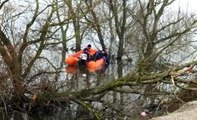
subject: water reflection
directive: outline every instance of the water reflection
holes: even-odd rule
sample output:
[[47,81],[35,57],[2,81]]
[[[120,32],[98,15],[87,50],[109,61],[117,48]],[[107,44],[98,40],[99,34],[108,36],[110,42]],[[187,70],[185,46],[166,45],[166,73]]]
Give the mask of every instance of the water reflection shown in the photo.
[[[60,102],[56,101],[52,103],[48,102],[46,103],[42,103],[37,107],[31,108],[31,112],[27,113],[22,113],[12,109],[8,109],[2,108],[0,112],[2,115],[0,119],[5,120],[9,119],[14,120],[94,120],[97,113],[104,118],[108,120],[112,120],[116,119],[127,120],[133,119],[134,120],[140,120],[140,112],[146,110],[151,110],[150,112],[153,116],[161,114],[162,112],[166,110],[165,106],[161,106],[161,104],[170,99],[172,99],[175,93],[178,89],[171,86],[163,82],[164,83],[160,83],[150,84],[146,85],[140,84],[136,86],[126,86],[113,89],[113,91],[103,92],[103,94],[99,94],[81,101],[74,100],[67,102]],[[120,61],[115,64],[110,64],[104,69],[97,71],[92,72],[83,68],[81,69],[70,67],[63,68],[64,72],[59,76],[61,76],[59,81],[52,81],[57,91],[71,92],[73,91],[88,90],[96,87],[101,86],[116,79],[124,76],[133,70],[135,68],[131,62],[124,61]],[[35,112],[32,110],[35,109]]]
[[[132,63],[130,62],[124,61],[120,61],[115,64],[110,64],[103,69],[96,71],[93,72],[89,70],[83,69],[78,69],[74,67],[68,66],[70,67],[63,68],[65,69],[64,76],[64,80],[59,81],[59,85],[64,87],[60,90],[73,91],[77,91],[83,89],[88,89],[103,85],[104,84],[115,79],[120,78],[125,75],[129,73],[130,71],[134,69]],[[138,115],[139,105],[142,105],[142,103],[136,101],[144,99],[145,98],[140,97],[140,95],[136,94],[126,94],[114,91],[113,93],[112,91],[102,95],[98,96],[97,95],[97,100],[94,100],[86,101],[85,104],[92,106],[96,109],[101,112],[103,117],[111,119],[115,119],[121,116],[124,117],[121,119],[126,119],[126,118],[131,116],[132,115],[134,119]],[[7,116],[1,117],[2,120],[6,118],[10,118],[13,120],[69,120],[79,120],[96,119],[94,115],[82,106],[75,102],[71,102],[68,104],[60,104],[54,107],[48,112],[46,114],[41,112],[43,111],[41,110],[40,109],[40,113],[28,113],[13,112],[13,111]],[[125,111],[129,111],[127,115]],[[5,115],[3,112],[1,113]]]

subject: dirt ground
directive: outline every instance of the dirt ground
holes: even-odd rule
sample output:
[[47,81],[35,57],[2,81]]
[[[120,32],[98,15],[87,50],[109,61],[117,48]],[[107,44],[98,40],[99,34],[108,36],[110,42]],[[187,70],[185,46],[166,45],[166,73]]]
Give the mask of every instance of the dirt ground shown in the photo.
[[153,118],[150,120],[197,120],[197,101],[192,101],[187,103],[186,103],[181,107],[179,109],[172,113],[170,113],[166,115]]

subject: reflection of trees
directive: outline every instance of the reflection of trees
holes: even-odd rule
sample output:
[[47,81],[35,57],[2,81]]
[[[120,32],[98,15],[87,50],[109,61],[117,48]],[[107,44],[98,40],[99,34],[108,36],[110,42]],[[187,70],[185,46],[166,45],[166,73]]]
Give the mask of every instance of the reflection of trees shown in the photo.
[[[27,5],[19,5],[19,9],[6,0],[0,4],[1,13],[0,44],[0,81],[2,97],[1,100],[15,104],[19,108],[23,107],[22,103],[27,99],[32,105],[35,103],[42,103],[47,106],[60,104],[64,105],[73,111],[82,110],[87,113],[92,117],[98,119],[115,119],[132,118],[131,114],[133,114],[134,108],[139,109],[137,104],[143,105],[142,101],[147,99],[147,103],[154,102],[157,97],[159,100],[158,104],[164,104],[169,102],[173,103],[172,98],[176,98],[184,100],[193,99],[188,97],[188,93],[192,93],[193,97],[197,96],[194,92],[196,89],[195,70],[188,76],[184,74],[180,76],[175,77],[176,86],[172,86],[170,80],[172,72],[176,72],[186,66],[197,64],[196,60],[191,60],[192,54],[196,54],[196,50],[192,49],[194,45],[192,36],[196,29],[196,15],[191,15],[183,16],[180,11],[172,15],[175,17],[165,15],[171,11],[168,8],[175,0],[165,0],[161,1],[151,0],[146,3],[140,0],[128,1],[121,1],[115,0],[105,1],[78,1],[68,0],[63,2],[54,0],[44,4],[37,0],[32,3],[28,0]],[[86,42],[92,39],[96,46],[106,47],[110,45],[109,53],[117,53],[113,51],[118,50],[118,58],[128,57],[134,60],[131,72],[123,68],[123,61],[118,62],[118,66],[114,65],[108,69],[108,73],[99,73],[95,76],[89,73],[81,73],[77,70],[75,74],[65,74],[63,70],[63,65],[67,47],[70,47],[70,43],[73,39],[77,49],[81,49],[81,43]],[[185,58],[175,61],[176,65],[171,61],[182,54],[185,49],[189,52],[185,56],[190,60],[186,63],[184,63]],[[178,92],[184,89],[184,95]],[[183,99],[186,95],[189,99]],[[96,38],[100,39],[97,42]],[[188,79],[192,76],[194,78]]]

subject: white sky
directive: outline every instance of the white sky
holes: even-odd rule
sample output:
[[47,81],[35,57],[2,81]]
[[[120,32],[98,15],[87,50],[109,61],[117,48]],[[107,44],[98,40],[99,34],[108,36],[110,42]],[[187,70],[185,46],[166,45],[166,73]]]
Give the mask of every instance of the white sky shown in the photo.
[[174,4],[178,7],[182,8],[180,9],[183,10],[184,10],[188,12],[196,13],[197,15],[197,0],[176,0]]

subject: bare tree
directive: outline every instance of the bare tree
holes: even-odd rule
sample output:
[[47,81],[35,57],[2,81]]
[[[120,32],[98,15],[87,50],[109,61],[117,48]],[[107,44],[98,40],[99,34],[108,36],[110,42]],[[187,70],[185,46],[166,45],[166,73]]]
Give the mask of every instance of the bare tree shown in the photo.
[[[131,2],[126,0],[120,1],[114,0],[106,1],[102,4],[102,1],[78,1],[68,0],[60,1],[54,0],[51,2],[47,1],[45,5],[37,0],[33,2],[28,1],[25,6],[20,5],[20,10],[15,7],[11,2],[4,1],[0,7],[3,12],[1,14],[0,41],[0,51],[1,57],[0,66],[0,80],[1,90],[9,94],[8,99],[12,98],[13,102],[19,102],[28,92],[31,103],[35,103],[37,99],[44,103],[66,103],[66,105],[77,104],[77,111],[82,109],[94,119],[123,119],[132,118],[132,112],[134,107],[130,103],[137,103],[139,99],[145,98],[149,95],[159,95],[167,101],[165,97],[171,95],[171,91],[161,88],[165,85],[172,84],[170,80],[174,76],[176,88],[194,91],[197,83],[192,80],[185,81],[185,74],[183,74],[184,78],[171,74],[175,73],[189,65],[195,66],[197,62],[196,60],[183,64],[173,68],[167,64],[165,69],[157,68],[155,64],[160,57],[164,57],[175,52],[179,52],[181,48],[188,47],[186,43],[189,37],[196,29],[196,16],[182,16],[179,12],[173,17],[167,19],[168,7],[175,1],[173,0],[151,0],[147,1],[137,0]],[[122,58],[126,49],[127,43],[131,43],[137,57],[134,63],[135,69],[124,76],[128,71],[124,71],[122,62],[117,62],[120,64],[117,79],[113,68],[111,69],[112,77],[101,83],[103,74],[100,74],[101,78],[99,78],[90,83],[91,74],[85,74],[85,85],[79,83],[81,82],[77,77],[78,73],[72,75],[62,74],[63,62],[65,55],[65,46],[67,49],[69,40],[75,40],[77,50],[81,50],[81,43],[87,32],[94,37],[98,37],[101,45],[104,48],[109,39],[118,39],[117,50],[118,48],[118,58]],[[95,9],[99,6],[105,5],[109,7],[108,12],[104,11],[100,12]],[[73,29],[74,31],[74,37],[67,37]],[[108,14],[110,16],[101,16],[105,21],[100,20],[100,15]],[[135,95],[136,99],[131,100],[131,95]],[[1,89],[9,85],[8,90]],[[106,32],[111,34],[106,37]],[[103,40],[109,36],[112,36],[106,40]],[[154,73],[152,66],[156,69]],[[60,55],[62,60],[58,60]],[[105,27],[109,24],[109,28]],[[163,99],[159,102],[163,103]]]
[[139,52],[139,60],[138,58],[139,65],[138,67],[140,72],[150,70],[158,56],[161,56],[163,52],[164,52],[168,49],[171,49],[176,48],[177,43],[183,43],[185,38],[184,37],[191,33],[191,31],[195,30],[196,24],[196,20],[194,16],[187,17],[181,16],[180,12],[177,12],[177,17],[171,18],[165,14],[166,11],[168,6],[172,4],[175,0],[168,1],[170,0],[158,1],[153,0],[146,2],[144,2],[140,0],[138,0],[138,5],[139,7],[135,13],[131,11],[131,14],[136,21],[137,22],[136,27],[137,29],[137,26],[140,34],[135,34],[139,36],[133,36],[133,38],[137,43],[138,44],[137,48]]
[[[19,100],[23,96],[26,89],[26,84],[24,83],[29,83],[34,81],[36,77],[44,73],[53,74],[57,73],[57,68],[50,62],[48,58],[47,58],[42,55],[44,50],[46,50],[50,46],[56,45],[61,43],[57,37],[56,41],[56,33],[57,29],[55,27],[55,23],[56,22],[52,23],[53,15],[55,11],[54,8],[54,2],[48,5],[41,7],[39,2],[37,1],[34,3],[26,3],[30,6],[24,6],[24,11],[17,13],[17,12],[12,4],[8,3],[8,5],[4,4],[2,8],[7,14],[2,14],[3,17],[1,26],[0,35],[0,41],[1,57],[5,64],[7,73],[10,77],[8,78],[12,81],[11,85],[13,86],[12,92],[13,91],[12,95],[14,95],[13,99]],[[36,70],[37,63],[43,60],[53,68],[55,69],[54,72],[50,71],[46,72],[41,70]],[[17,23],[17,19],[26,19],[25,24],[22,23]],[[30,15],[25,17],[25,13],[29,10]],[[31,4],[35,4],[35,7],[30,8]],[[22,26],[16,26],[19,24]],[[34,68],[35,72],[32,72]],[[43,65],[39,67],[44,67]]]
[[[114,18],[116,32],[118,36],[119,39],[118,48],[117,58],[122,59],[124,49],[123,51],[123,49],[125,32],[125,27],[127,18],[126,14],[127,16],[126,10],[127,12],[126,7],[127,2],[128,1],[124,0],[120,3],[118,1],[114,1],[110,0],[110,8],[113,14]],[[122,14],[119,13],[119,9],[123,10],[122,11]],[[120,4],[122,5],[119,5]]]
[[99,11],[96,11],[95,13],[94,8],[96,8],[96,4],[97,5],[100,3],[96,1],[95,3],[92,1],[85,1],[85,3],[87,7],[88,9],[89,7],[89,11],[90,15],[88,18],[88,13],[85,17],[86,21],[89,23],[90,27],[92,27],[97,33],[97,35],[99,39],[100,44],[103,49],[106,48],[105,42],[101,25],[102,24],[101,22],[103,21],[100,21],[100,18],[104,17],[100,15],[99,18],[97,15]]

